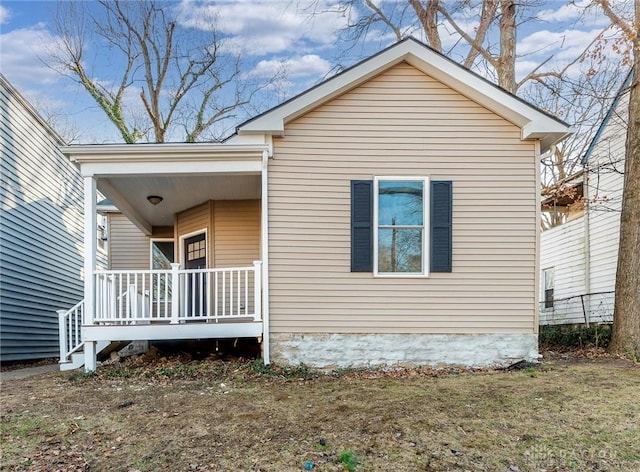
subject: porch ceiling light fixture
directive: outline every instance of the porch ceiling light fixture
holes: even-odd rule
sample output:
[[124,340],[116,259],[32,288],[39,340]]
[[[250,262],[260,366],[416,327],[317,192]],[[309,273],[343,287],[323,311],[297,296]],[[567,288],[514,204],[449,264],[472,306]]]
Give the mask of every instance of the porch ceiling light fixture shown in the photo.
[[163,201],[163,197],[155,195],[149,195],[148,197],[147,195],[147,200],[153,205],[157,205]]

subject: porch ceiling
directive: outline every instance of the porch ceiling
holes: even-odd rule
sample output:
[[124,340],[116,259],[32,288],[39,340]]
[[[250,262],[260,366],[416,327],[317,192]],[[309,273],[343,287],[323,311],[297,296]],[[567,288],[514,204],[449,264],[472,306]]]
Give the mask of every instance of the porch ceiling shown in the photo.
[[[162,176],[158,175],[129,175],[102,177],[97,180],[98,189],[120,210],[145,232],[152,226],[173,226],[175,214],[209,200],[259,199],[261,195],[261,176],[244,173],[242,174],[187,175]],[[152,205],[146,198],[151,195],[161,196],[164,200],[157,205]]]

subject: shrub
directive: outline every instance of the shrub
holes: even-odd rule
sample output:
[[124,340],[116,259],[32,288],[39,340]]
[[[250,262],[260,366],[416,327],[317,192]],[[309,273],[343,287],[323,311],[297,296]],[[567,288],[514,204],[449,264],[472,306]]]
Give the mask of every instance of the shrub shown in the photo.
[[604,325],[593,324],[589,326],[581,325],[549,325],[540,327],[539,338],[539,344],[541,348],[558,350],[565,349],[605,348],[608,347],[611,337],[611,325]]

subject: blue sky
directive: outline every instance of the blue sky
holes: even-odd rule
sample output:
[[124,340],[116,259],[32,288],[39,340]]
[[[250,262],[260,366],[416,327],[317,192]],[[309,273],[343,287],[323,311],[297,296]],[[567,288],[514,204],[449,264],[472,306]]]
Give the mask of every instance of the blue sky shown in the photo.
[[[247,77],[268,78],[278,71],[285,71],[285,76],[271,92],[267,100],[272,105],[313,85],[327,76],[339,57],[342,65],[347,65],[392,43],[394,39],[388,33],[374,30],[362,47],[355,48],[346,56],[342,56],[344,45],[338,41],[337,31],[346,24],[347,17],[342,10],[340,0],[318,0],[315,4],[318,14],[310,18],[309,9],[302,8],[312,0],[195,1],[183,0],[171,3],[180,24],[185,27],[199,28],[215,16],[218,27],[225,38],[225,47],[243,53]],[[73,134],[79,143],[120,141],[117,131],[83,90],[77,84],[44,65],[41,59],[57,40],[53,26],[56,3],[52,1],[19,1],[3,0],[0,9],[0,71],[43,115],[54,115],[63,134]],[[585,16],[579,6],[589,1],[577,1],[578,7],[567,1],[551,0],[541,2],[533,21],[527,23],[519,32],[517,73],[522,76],[553,53],[553,61],[567,61],[578,55],[608,22],[595,10]],[[108,60],[95,55],[95,80],[108,80]],[[457,35],[443,29],[444,48],[452,47],[458,40]],[[470,31],[476,23],[476,18],[470,16],[457,18]],[[352,21],[360,14],[357,10],[352,12]],[[387,0],[387,6],[401,0]]]

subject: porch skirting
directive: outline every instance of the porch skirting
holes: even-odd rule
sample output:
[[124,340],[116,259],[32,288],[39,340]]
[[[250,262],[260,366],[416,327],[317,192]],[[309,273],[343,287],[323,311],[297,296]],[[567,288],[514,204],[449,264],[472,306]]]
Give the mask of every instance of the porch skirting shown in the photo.
[[538,335],[531,333],[456,334],[303,334],[272,333],[270,341],[271,361],[281,365],[296,365],[301,363],[318,368],[355,367],[402,367],[452,365],[472,367],[504,366],[523,359],[529,361],[538,360]]

